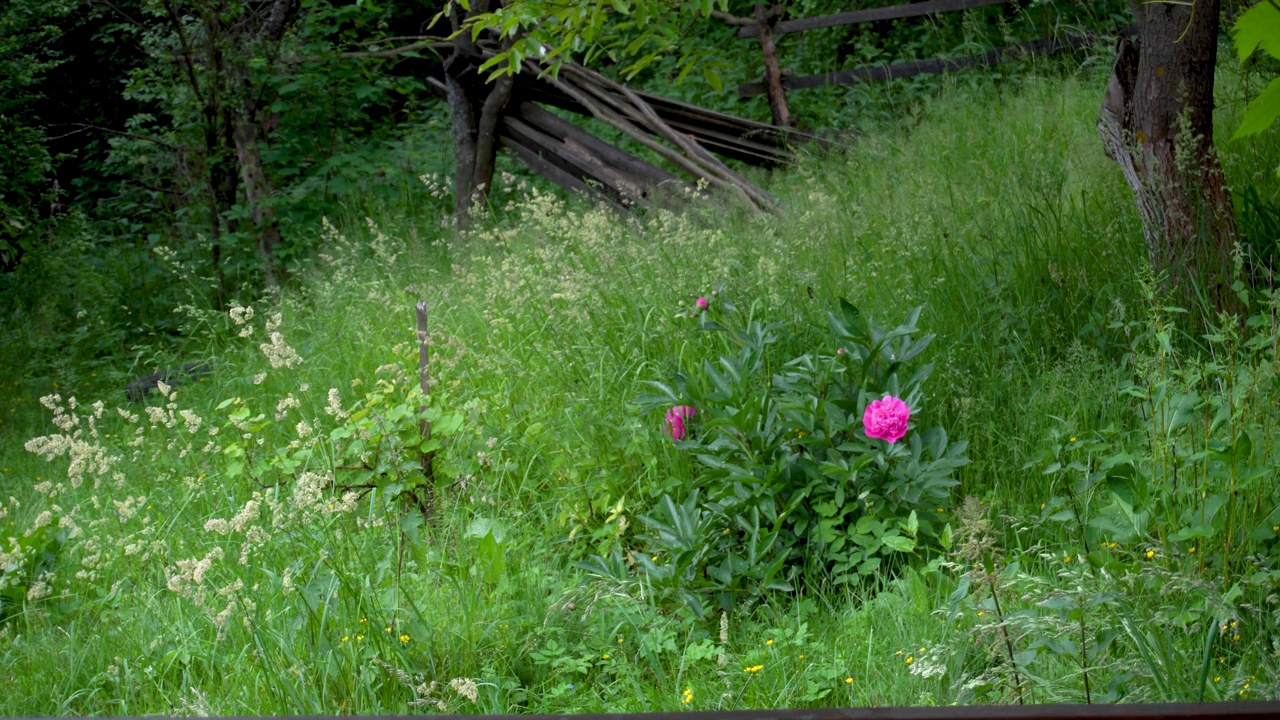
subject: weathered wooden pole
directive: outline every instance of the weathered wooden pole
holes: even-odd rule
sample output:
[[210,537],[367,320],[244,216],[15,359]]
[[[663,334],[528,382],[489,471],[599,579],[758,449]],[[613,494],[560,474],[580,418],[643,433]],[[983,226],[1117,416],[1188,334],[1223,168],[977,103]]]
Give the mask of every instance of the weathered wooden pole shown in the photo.
[[[419,423],[421,440],[424,445],[431,439],[431,423],[425,416],[430,396],[428,311],[425,300],[418,300],[415,311],[419,349],[419,383],[423,398],[423,403],[419,408],[419,413],[423,416]],[[424,477],[424,483],[414,494],[414,499],[426,522],[431,520],[435,510],[434,491],[435,480],[433,465],[435,450],[419,451],[419,461]]]
[[768,101],[771,111],[773,125],[787,128],[793,124],[785,94],[774,35],[774,24],[783,11],[779,4],[767,9],[764,3],[756,3],[755,8],[755,20],[765,65],[764,80]]

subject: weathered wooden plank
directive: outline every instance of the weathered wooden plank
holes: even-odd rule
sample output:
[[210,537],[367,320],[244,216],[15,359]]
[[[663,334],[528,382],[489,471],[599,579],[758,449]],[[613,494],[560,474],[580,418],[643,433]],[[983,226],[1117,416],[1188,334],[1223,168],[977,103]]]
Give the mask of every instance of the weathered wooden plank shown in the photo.
[[596,191],[610,196],[611,201],[620,205],[625,205],[624,199],[635,199],[642,195],[643,181],[630,177],[614,168],[610,168],[598,157],[582,146],[542,132],[516,117],[509,115],[503,118],[504,134],[509,134],[524,146],[538,153],[541,159],[576,177],[586,185],[595,185]]
[[666,183],[681,185],[686,184],[680,178],[633,155],[608,144],[575,125],[530,102],[520,103],[517,109],[517,115],[531,126],[566,141],[571,141],[590,150],[606,164],[637,177],[654,186]]
[[712,110],[662,96],[636,91],[638,95],[651,105],[660,116],[668,122],[681,117],[705,127],[727,133],[750,138],[782,147],[810,142],[831,143],[812,133],[794,128],[783,128],[737,116]]
[[599,190],[590,187],[578,177],[549,162],[542,157],[538,150],[526,144],[520,139],[509,133],[501,133],[498,138],[500,145],[533,171],[566,190],[591,194],[597,194]]
[[673,129],[695,138],[709,150],[723,156],[743,161],[753,165],[764,166],[775,166],[794,161],[794,154],[787,148],[755,141],[731,134],[709,129],[689,121],[670,119],[668,123]]
[[[784,86],[788,89],[805,89],[831,85],[842,85],[863,82],[905,78],[925,74],[935,74],[976,67],[987,66],[1031,56],[1049,55],[1071,49],[1078,49],[1094,42],[1096,38],[1089,36],[1070,36],[1059,39],[1044,39],[1019,43],[994,49],[977,55],[898,63],[890,65],[864,67],[836,72],[785,79]],[[740,97],[748,97],[765,93],[765,88],[762,82],[739,84],[738,91]]]
[[500,145],[531,170],[559,186],[572,192],[577,192],[601,198],[616,206],[622,207],[614,195],[602,191],[600,187],[590,185],[574,174],[547,160],[544,153],[526,143],[511,133],[503,132],[498,138]]
[[[665,97],[637,91],[636,94],[649,103],[657,115],[674,128],[693,136],[716,153],[756,165],[775,165],[793,160],[790,146],[813,142],[834,146],[834,142],[803,131],[775,126],[711,110]],[[538,103],[560,108],[578,114],[590,115],[579,104],[545,83],[523,83],[519,91],[523,97]]]
[[[932,0],[925,2],[907,4],[845,12],[779,22],[774,27],[774,34],[781,34],[829,27],[850,25],[885,20],[892,20],[958,11],[1011,2],[1013,0]],[[759,30],[757,26],[751,25],[742,27],[738,34],[738,38],[749,38],[758,36]]]

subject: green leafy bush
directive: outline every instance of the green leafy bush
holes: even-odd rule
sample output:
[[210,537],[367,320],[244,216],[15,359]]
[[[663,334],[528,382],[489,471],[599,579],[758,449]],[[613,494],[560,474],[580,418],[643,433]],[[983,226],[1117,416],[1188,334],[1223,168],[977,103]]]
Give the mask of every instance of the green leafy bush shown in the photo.
[[781,327],[744,316],[730,302],[700,316],[700,329],[721,333],[730,351],[717,360],[677,374],[672,384],[652,383],[658,391],[636,401],[647,410],[684,405],[695,408],[688,437],[674,431],[678,446],[689,451],[700,466],[698,485],[681,503],[664,496],[655,515],[642,517],[653,552],[638,561],[651,580],[676,584],[682,597],[701,613],[697,595],[709,595],[725,610],[739,597],[792,589],[797,578],[847,583],[884,573],[909,555],[944,541],[950,529],[940,526],[939,515],[950,503],[955,469],[967,464],[965,441],[951,442],[943,427],[909,431],[901,443],[875,439],[864,434],[863,415],[869,403],[883,396],[901,397],[918,416],[932,364],[912,366],[934,337],[919,334],[917,309],[891,331],[877,326],[844,300],[837,311],[827,314],[827,333],[823,346],[772,368],[770,347],[778,342]]

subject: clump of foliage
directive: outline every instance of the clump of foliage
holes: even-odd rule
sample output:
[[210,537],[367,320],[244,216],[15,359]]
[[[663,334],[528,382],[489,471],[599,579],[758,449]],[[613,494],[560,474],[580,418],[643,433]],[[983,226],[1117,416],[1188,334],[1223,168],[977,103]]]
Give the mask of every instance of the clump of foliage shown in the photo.
[[699,329],[720,333],[731,351],[678,374],[671,384],[653,383],[658,392],[637,400],[646,409],[678,405],[697,408],[690,438],[672,428],[678,446],[693,455],[701,466],[692,491],[679,502],[663,496],[658,512],[643,518],[656,559],[639,554],[638,564],[656,585],[673,585],[700,615],[699,595],[711,597],[722,610],[731,609],[739,596],[757,598],[769,590],[791,590],[800,575],[810,587],[822,579],[838,585],[880,577],[901,564],[901,557],[945,544],[949,531],[940,521],[950,504],[956,469],[967,464],[965,441],[952,442],[942,427],[911,431],[902,443],[873,438],[863,427],[869,403],[881,397],[901,397],[915,414],[922,409],[931,364],[914,367],[934,336],[919,334],[917,308],[897,328],[882,329],[846,301],[826,315],[827,331],[820,348],[774,366],[770,350],[784,329],[780,323],[766,324],[722,300],[713,312],[699,312]]
[[[326,249],[282,291],[235,312],[182,313],[198,355],[172,361],[213,360],[214,370],[141,409],[83,366],[69,379],[6,378],[1,404],[0,485],[0,553],[27,542],[9,583],[0,673],[13,677],[0,701],[7,714],[398,712],[550,713],[1009,702],[1266,698],[1280,667],[1275,650],[1275,538],[1262,536],[1274,504],[1274,313],[1264,297],[1246,329],[1228,322],[1209,339],[1189,336],[1135,278],[1144,251],[1130,199],[1096,147],[1097,78],[1032,80],[992,105],[990,87],[958,88],[910,133],[869,133],[843,158],[804,161],[772,184],[789,209],[786,217],[750,218],[717,211],[653,211],[628,220],[540,193],[511,199],[512,216],[447,248],[420,231],[439,223],[438,211],[416,204],[336,207],[320,233]],[[830,570],[796,557],[774,576],[793,590],[734,591],[732,609],[721,612],[710,571],[662,581],[638,568],[641,548],[655,568],[680,565],[640,515],[667,524],[664,495],[731,541],[713,550],[748,557],[747,533],[708,507],[713,485],[753,487],[697,456],[758,470],[782,487],[819,456],[845,459],[878,493],[910,469],[911,441],[936,424],[971,441],[941,514],[904,506],[884,527],[909,541],[910,508],[938,534],[907,552],[881,547],[879,573],[834,584]],[[862,438],[858,412],[890,390],[867,382],[860,345],[835,335],[824,310],[852,328],[840,296],[880,319],[920,305],[936,339],[899,369],[895,392],[911,402],[911,432],[893,442]],[[719,392],[703,361],[724,377],[754,321],[774,336],[730,404],[708,400]],[[789,428],[765,456],[735,445],[735,408],[772,407]],[[431,302],[432,402],[424,403],[415,378],[412,299]],[[1264,152],[1223,157],[1233,184],[1270,176],[1274,147],[1253,139]],[[711,296],[705,332],[691,332],[691,289],[716,287],[753,305],[742,313]],[[679,370],[687,386],[640,417],[630,400]],[[427,523],[413,495],[426,484],[421,453],[435,450],[435,513]],[[61,446],[68,454],[44,458],[21,447],[37,435]],[[592,552],[612,566],[606,579],[573,567]],[[677,403],[685,433],[677,443],[661,422]],[[907,387],[926,359],[936,366],[916,398]],[[443,446],[422,445],[423,403]],[[679,607],[682,587],[704,608],[704,619]],[[854,532],[867,508],[845,494]],[[843,417],[811,411],[838,396]],[[919,328],[894,342],[908,349],[926,337]],[[843,426],[843,441],[810,439]]]
[[[1232,31],[1234,41],[1241,63],[1248,61],[1255,53],[1267,56],[1274,60],[1280,60],[1280,5],[1273,0],[1262,0],[1240,16]],[[1275,78],[1268,85],[1248,106],[1233,138],[1240,138],[1258,133],[1269,127],[1280,115],[1280,78]]]

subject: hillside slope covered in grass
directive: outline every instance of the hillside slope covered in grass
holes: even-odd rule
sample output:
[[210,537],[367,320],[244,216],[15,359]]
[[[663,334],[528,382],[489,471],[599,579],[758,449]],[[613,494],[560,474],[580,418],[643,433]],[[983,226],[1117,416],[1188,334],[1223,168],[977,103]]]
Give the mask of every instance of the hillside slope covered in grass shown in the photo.
[[[528,191],[497,224],[450,242],[412,207],[349,207],[322,227],[325,251],[286,292],[225,315],[186,310],[192,353],[215,369],[138,407],[113,390],[16,382],[4,403],[0,527],[7,570],[0,654],[0,714],[546,713],[985,702],[1157,701],[1275,697],[1278,692],[1276,406],[1276,303],[1255,292],[1247,327],[1226,322],[1206,339],[1177,330],[1184,317],[1157,300],[1131,195],[1094,130],[1102,81],[1092,72],[1079,79],[1030,79],[1016,88],[951,89],[912,128],[864,136],[842,157],[812,158],[770,180],[786,211],[752,218],[719,208],[626,217]],[[835,389],[858,369],[858,322],[894,329],[920,307],[910,338],[937,337],[898,371],[897,344],[868,351],[879,394],[913,387],[909,435],[896,445],[863,438],[837,449],[832,427],[862,420],[837,408]],[[754,494],[755,525],[719,490],[798,482],[795,467],[818,468],[864,490],[801,503],[815,514],[805,530]],[[1272,132],[1223,152],[1229,179],[1275,198],[1280,136]],[[419,412],[414,302],[429,305],[432,399]],[[936,471],[943,499],[911,495],[942,452],[921,435],[944,428],[956,463]],[[678,439],[663,411],[701,397]],[[434,454],[434,492],[423,490],[421,453]],[[1224,78],[1223,129],[1240,108]],[[716,564],[707,551],[761,553]],[[434,440],[423,443],[418,420],[431,421]],[[770,581],[757,566],[781,557]]]

